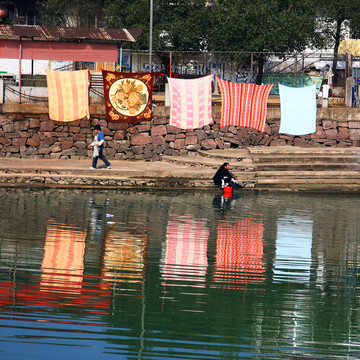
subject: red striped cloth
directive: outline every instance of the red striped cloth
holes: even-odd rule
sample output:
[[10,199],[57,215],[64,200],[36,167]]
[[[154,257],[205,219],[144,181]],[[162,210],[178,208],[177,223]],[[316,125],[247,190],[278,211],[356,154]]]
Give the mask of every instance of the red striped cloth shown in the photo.
[[264,279],[263,240],[263,225],[261,219],[253,218],[240,218],[229,221],[219,221],[217,231],[216,270],[214,276],[214,287],[239,289],[243,286],[239,284],[255,284],[262,283]]
[[269,85],[239,84],[230,82],[216,78],[219,84],[222,98],[221,115],[221,119],[220,126],[237,126],[253,128],[264,133],[267,111],[267,102],[269,94],[274,84]]

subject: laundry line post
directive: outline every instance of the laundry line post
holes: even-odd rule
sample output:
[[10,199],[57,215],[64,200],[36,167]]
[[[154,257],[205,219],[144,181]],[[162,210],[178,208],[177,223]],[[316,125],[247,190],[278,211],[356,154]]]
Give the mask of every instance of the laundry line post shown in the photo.
[[297,60],[297,54],[295,54],[295,64],[294,68],[295,74],[295,89],[297,86],[297,73],[298,69]]
[[22,54],[22,37],[20,37],[19,42],[19,99],[18,101],[20,105],[21,103],[21,76],[22,68],[21,70]]
[[251,59],[250,74],[250,82],[252,85],[253,81],[253,54],[251,51]]

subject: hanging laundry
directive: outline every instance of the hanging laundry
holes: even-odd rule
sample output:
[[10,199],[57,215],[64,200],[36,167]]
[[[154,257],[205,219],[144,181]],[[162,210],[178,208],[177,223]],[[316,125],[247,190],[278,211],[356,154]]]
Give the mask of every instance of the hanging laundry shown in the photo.
[[89,97],[88,93],[89,85],[89,74],[88,70],[72,71],[62,71],[46,70],[47,84],[48,88],[49,110],[49,119],[63,122],[78,120],[84,118],[90,118],[89,107]]
[[295,88],[289,87],[279,84],[280,95],[281,117],[279,133],[285,133],[291,135],[303,135],[316,132],[316,113],[317,109],[316,102],[316,84],[307,87],[299,88]]
[[212,112],[212,105],[211,96],[213,75],[206,76],[196,79],[186,79],[168,78],[171,102],[170,115],[170,124],[179,128],[186,129],[193,129],[202,127],[213,123]]
[[222,100],[220,126],[237,126],[253,128],[264,133],[267,111],[267,103],[268,97],[273,85],[238,84],[236,83],[226,81],[216,77],[220,87]]
[[125,73],[108,71],[102,70],[105,100],[106,116],[106,120],[110,122],[136,123],[152,119],[152,94],[154,78],[150,73]]

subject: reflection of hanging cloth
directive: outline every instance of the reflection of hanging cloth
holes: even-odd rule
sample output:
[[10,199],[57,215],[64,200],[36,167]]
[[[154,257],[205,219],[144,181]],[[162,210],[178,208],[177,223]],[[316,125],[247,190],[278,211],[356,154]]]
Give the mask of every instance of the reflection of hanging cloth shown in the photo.
[[216,269],[212,287],[217,287],[235,289],[241,289],[244,284],[258,284],[264,282],[264,273],[265,269],[263,257],[263,225],[261,219],[251,218],[241,218],[231,221],[220,221],[217,230],[216,255]]
[[316,132],[316,85],[312,85],[304,88],[292,88],[279,84],[280,93],[281,119],[279,133],[284,133],[292,135],[303,135]]
[[221,117],[220,126],[233,126],[250,127],[262,132],[265,132],[265,124],[267,112],[267,103],[268,97],[273,85],[238,84],[216,78],[219,84],[222,98]]
[[[207,246],[209,234],[208,221],[204,219],[194,219],[189,216],[182,216],[172,215],[168,225],[166,243],[166,250],[163,271],[163,278],[167,281],[190,281],[192,286],[204,286],[206,273],[208,264],[207,257]],[[177,283],[172,283],[172,285],[180,285]]]
[[89,98],[88,94],[89,82],[88,70],[72,71],[60,71],[46,70],[49,104],[49,117],[51,120],[62,121],[72,121],[81,119],[85,117],[90,119],[89,106]]
[[304,213],[289,213],[281,216],[277,219],[277,227],[276,254],[273,269],[273,280],[277,282],[291,282],[308,283],[310,280],[310,275],[312,260],[313,221],[312,215]]
[[52,223],[48,225],[44,250],[45,248],[44,256],[41,268],[42,269],[41,280],[41,291],[48,291],[51,289],[56,290],[61,289],[62,292],[71,292],[80,291],[83,278],[84,263],[85,243],[86,233],[76,228],[68,228],[64,225]]
[[168,78],[171,102],[170,117],[170,124],[179,128],[186,129],[195,129],[213,123],[212,114],[212,109],[211,94],[213,75],[212,75],[194,79],[186,79]]

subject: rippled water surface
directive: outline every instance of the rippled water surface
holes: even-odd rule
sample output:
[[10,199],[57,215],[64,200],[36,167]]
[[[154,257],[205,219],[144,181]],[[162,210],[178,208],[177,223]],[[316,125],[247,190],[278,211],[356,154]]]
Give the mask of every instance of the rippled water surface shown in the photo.
[[216,193],[121,192],[0,190],[0,359],[269,359],[360,359],[359,271],[360,265],[360,196],[272,194],[243,194],[226,200]]

